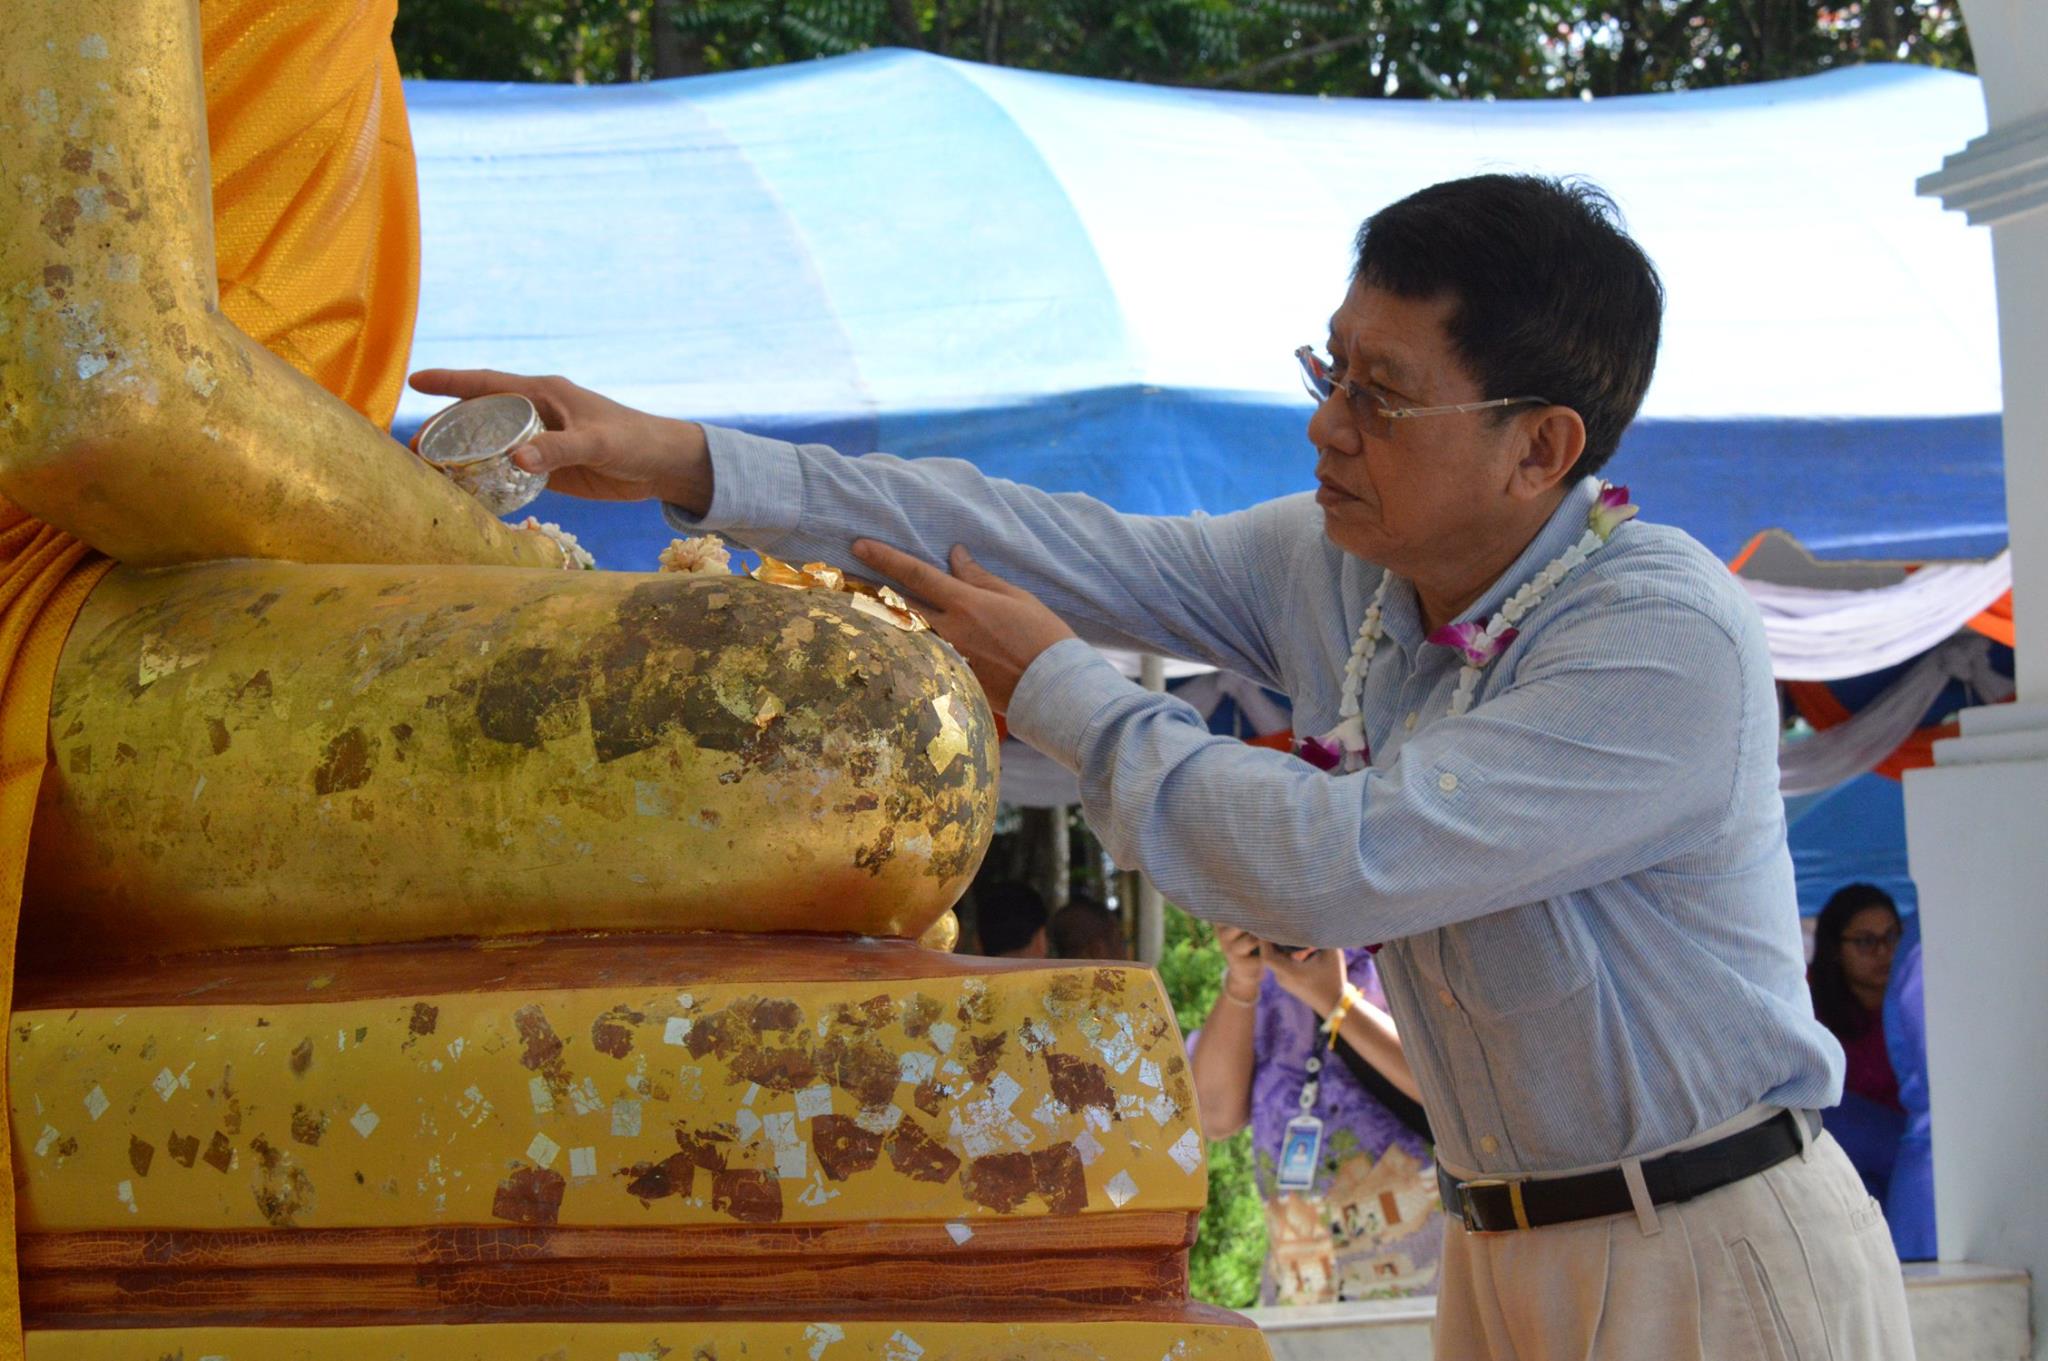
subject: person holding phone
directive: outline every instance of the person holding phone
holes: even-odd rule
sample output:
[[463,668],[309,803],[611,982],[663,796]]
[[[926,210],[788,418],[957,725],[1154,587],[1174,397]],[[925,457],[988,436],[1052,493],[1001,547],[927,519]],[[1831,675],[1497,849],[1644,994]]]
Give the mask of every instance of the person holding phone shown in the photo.
[[1252,1127],[1254,1174],[1266,1215],[1269,1245],[1259,1295],[1262,1305],[1296,1305],[1426,1294],[1434,1290],[1440,1265],[1443,1225],[1427,1126],[1394,1024],[1384,1009],[1369,951],[1282,947],[1227,925],[1215,931],[1227,966],[1222,989],[1205,1024],[1189,1041],[1203,1134],[1213,1142]]

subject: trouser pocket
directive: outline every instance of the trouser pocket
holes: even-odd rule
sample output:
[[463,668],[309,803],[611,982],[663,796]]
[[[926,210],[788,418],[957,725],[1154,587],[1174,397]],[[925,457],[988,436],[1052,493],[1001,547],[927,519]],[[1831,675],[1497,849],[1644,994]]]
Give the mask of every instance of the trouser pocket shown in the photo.
[[1761,1259],[1749,1240],[1739,1239],[1729,1244],[1734,1270],[1748,1300],[1758,1339],[1758,1355],[1768,1361],[1799,1361],[1799,1356],[1777,1296]]

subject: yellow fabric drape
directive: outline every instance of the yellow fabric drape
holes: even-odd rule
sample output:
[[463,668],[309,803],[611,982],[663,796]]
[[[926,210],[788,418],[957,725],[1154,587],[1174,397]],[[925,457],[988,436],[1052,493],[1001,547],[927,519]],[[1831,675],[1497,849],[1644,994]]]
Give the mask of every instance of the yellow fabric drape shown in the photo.
[[283,0],[202,0],[200,7],[218,277],[222,310],[243,331],[378,424],[388,428],[403,386],[415,319],[419,273],[418,204],[415,162],[391,36],[398,0],[339,0],[319,5]]
[[[52,684],[62,645],[80,607],[111,563],[68,535],[42,524],[0,499],[0,965],[0,1016],[11,1012],[14,950],[29,832],[48,755],[48,720]],[[17,1268],[12,1138],[0,1139],[0,1356],[15,1361],[24,1356]],[[0,1047],[0,1092],[6,1089],[5,1049]]]

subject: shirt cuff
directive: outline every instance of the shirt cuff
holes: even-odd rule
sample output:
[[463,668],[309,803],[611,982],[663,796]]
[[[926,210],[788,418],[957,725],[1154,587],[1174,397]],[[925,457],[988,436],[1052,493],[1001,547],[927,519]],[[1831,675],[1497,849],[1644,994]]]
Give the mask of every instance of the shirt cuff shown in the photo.
[[800,518],[803,487],[801,456],[794,444],[712,425],[703,425],[713,472],[713,500],[701,518],[672,503],[663,503],[663,515],[672,528],[690,535],[707,531],[732,532],[753,546],[768,547],[796,528]]
[[1010,732],[1075,773],[1080,772],[1082,741],[1093,719],[1106,705],[1134,693],[1145,693],[1126,678],[1102,655],[1080,639],[1070,638],[1051,646],[1034,659],[1016,685],[1005,718]]

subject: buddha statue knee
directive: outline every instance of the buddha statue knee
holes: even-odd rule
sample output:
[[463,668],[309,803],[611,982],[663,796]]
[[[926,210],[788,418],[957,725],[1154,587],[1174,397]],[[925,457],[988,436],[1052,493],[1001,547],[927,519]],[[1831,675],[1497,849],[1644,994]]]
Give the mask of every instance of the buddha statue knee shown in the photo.
[[985,850],[995,816],[995,724],[964,663],[929,632],[909,633],[855,611],[848,596],[720,578],[440,567],[324,567],[240,561],[158,571],[118,568],[87,601],[59,664],[50,714],[54,753],[31,837],[22,951],[33,958],[588,930],[825,931],[916,938],[959,898]]

